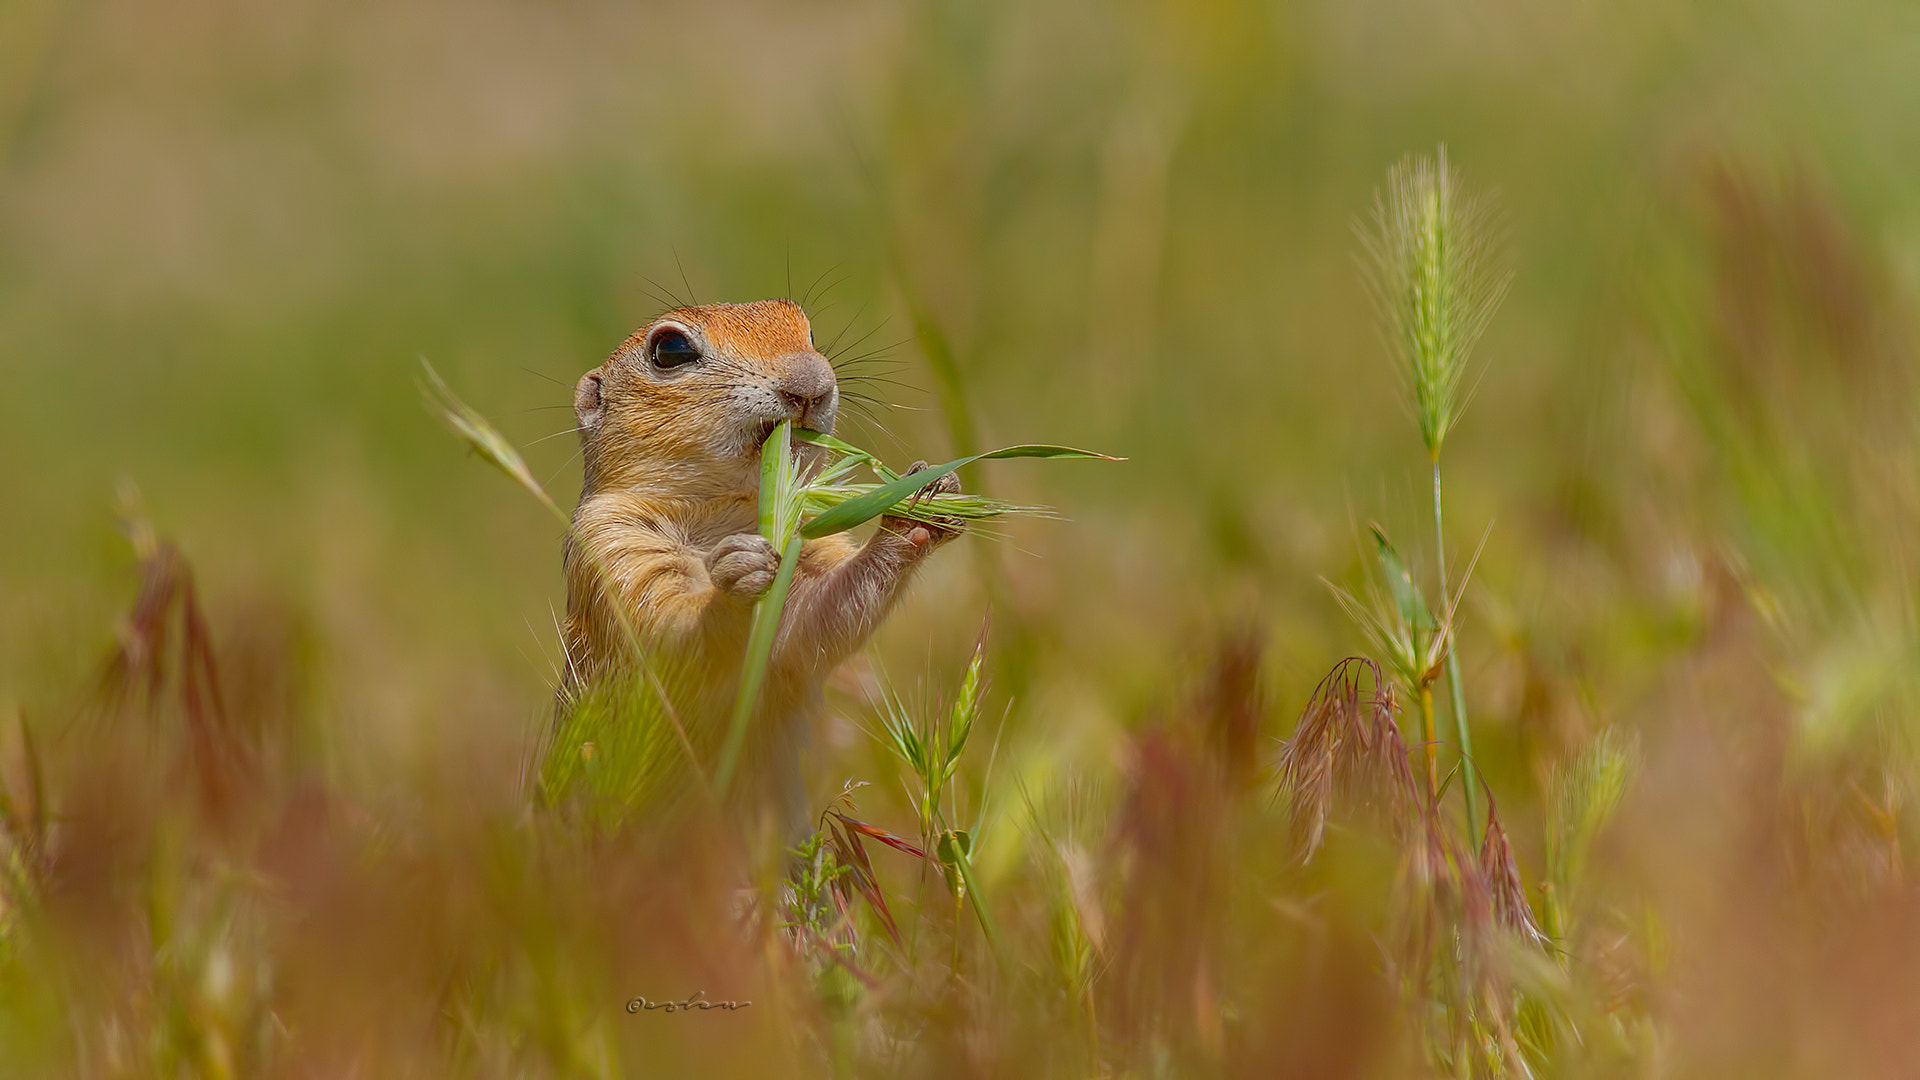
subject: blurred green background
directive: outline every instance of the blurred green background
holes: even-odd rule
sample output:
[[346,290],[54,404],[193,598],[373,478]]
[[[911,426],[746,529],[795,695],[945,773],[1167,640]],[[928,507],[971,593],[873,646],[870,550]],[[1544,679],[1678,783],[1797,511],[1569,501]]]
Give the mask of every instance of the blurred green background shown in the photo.
[[[1465,682],[1498,789],[1527,781],[1501,755],[1630,706],[1710,617],[1717,557],[1800,559],[1798,513],[1824,514],[1807,544],[1851,543],[1860,520],[1741,486],[1692,375],[1798,403],[1804,382],[1738,367],[1752,351],[1722,351],[1728,282],[1771,259],[1844,275],[1875,354],[1906,355],[1905,313],[1920,260],[1919,11],[1897,3],[1149,2],[612,3],[5,0],[0,9],[0,703],[57,711],[85,684],[135,581],[113,510],[126,484],[195,564],[217,621],[297,646],[307,694],[349,742],[433,757],[479,733],[518,740],[545,715],[561,592],[558,530],[536,507],[464,451],[421,407],[413,382],[423,356],[522,445],[564,503],[577,488],[568,386],[660,308],[660,290],[739,300],[815,290],[818,336],[889,347],[898,409],[851,433],[894,459],[942,458],[951,439],[910,312],[919,307],[950,344],[983,442],[1060,441],[1127,455],[1127,465],[986,466],[968,482],[1060,506],[1072,522],[1017,522],[1003,544],[948,553],[879,641],[900,672],[959,663],[998,576],[999,687],[1057,733],[1131,725],[1191,674],[1194,648],[1249,623],[1266,632],[1273,699],[1289,711],[1336,658],[1362,646],[1318,578],[1353,581],[1363,553],[1355,526],[1379,518],[1429,573],[1425,461],[1355,273],[1353,228],[1392,161],[1443,142],[1474,187],[1499,193],[1516,279],[1479,353],[1485,369],[1447,458],[1454,570],[1492,522],[1467,609]],[[1910,414],[1911,388],[1882,365],[1803,422],[1850,453],[1861,399]],[[1798,350],[1781,371],[1819,370],[1825,353]],[[1758,232],[1786,245],[1741,255],[1739,237]]]

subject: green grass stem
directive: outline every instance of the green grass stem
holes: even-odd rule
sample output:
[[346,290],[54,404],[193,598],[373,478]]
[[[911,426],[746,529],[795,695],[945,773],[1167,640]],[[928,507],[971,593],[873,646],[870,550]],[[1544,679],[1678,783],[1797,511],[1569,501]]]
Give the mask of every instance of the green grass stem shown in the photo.
[[[1456,632],[1447,651],[1446,665],[1451,705],[1460,755],[1469,831],[1477,835],[1480,826],[1478,781],[1459,665]],[[1440,465],[1437,456],[1433,459],[1433,504],[1436,544],[1436,557],[1441,593],[1444,598],[1448,593],[1442,510],[1442,482]]]
[[796,535],[789,539],[781,554],[780,565],[772,584],[755,605],[742,678],[714,782],[717,793],[724,795],[737,766],[747,730],[770,664],[772,651],[784,605],[800,556],[802,538]]

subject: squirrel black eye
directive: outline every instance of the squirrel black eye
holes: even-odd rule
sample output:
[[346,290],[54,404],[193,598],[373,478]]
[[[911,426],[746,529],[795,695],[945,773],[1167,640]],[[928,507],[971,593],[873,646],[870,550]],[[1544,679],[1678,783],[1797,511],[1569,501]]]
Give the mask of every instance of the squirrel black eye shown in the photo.
[[657,369],[671,369],[702,359],[698,349],[685,333],[674,329],[665,329],[654,336],[651,347],[652,360]]

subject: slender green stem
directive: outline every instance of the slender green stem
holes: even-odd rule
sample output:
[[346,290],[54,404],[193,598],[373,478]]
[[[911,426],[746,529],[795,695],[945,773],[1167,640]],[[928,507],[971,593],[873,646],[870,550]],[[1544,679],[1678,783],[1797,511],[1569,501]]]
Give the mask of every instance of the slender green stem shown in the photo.
[[803,539],[796,534],[788,541],[773,582],[766,593],[755,604],[745,655],[747,659],[714,783],[716,793],[724,795],[734,774],[767,671],[785,600],[799,560]]
[[[1469,834],[1476,834],[1480,826],[1478,780],[1474,760],[1458,659],[1458,634],[1454,631],[1448,644],[1446,664],[1453,713],[1462,763],[1462,778],[1467,810]],[[1436,555],[1443,610],[1453,611],[1448,589],[1442,518],[1442,483],[1438,455],[1433,458],[1433,503],[1436,539]]]

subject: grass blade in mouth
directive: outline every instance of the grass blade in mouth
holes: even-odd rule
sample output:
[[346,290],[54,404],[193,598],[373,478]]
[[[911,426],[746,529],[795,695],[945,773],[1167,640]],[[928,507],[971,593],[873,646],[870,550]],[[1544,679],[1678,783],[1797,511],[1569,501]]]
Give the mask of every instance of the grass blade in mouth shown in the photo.
[[764,442],[761,453],[759,519],[761,535],[781,553],[774,581],[755,603],[741,678],[715,780],[716,791],[724,796],[737,765],[750,721],[765,680],[786,596],[799,561],[803,539],[794,529],[801,501],[796,490],[792,450],[792,421],[780,421]]

